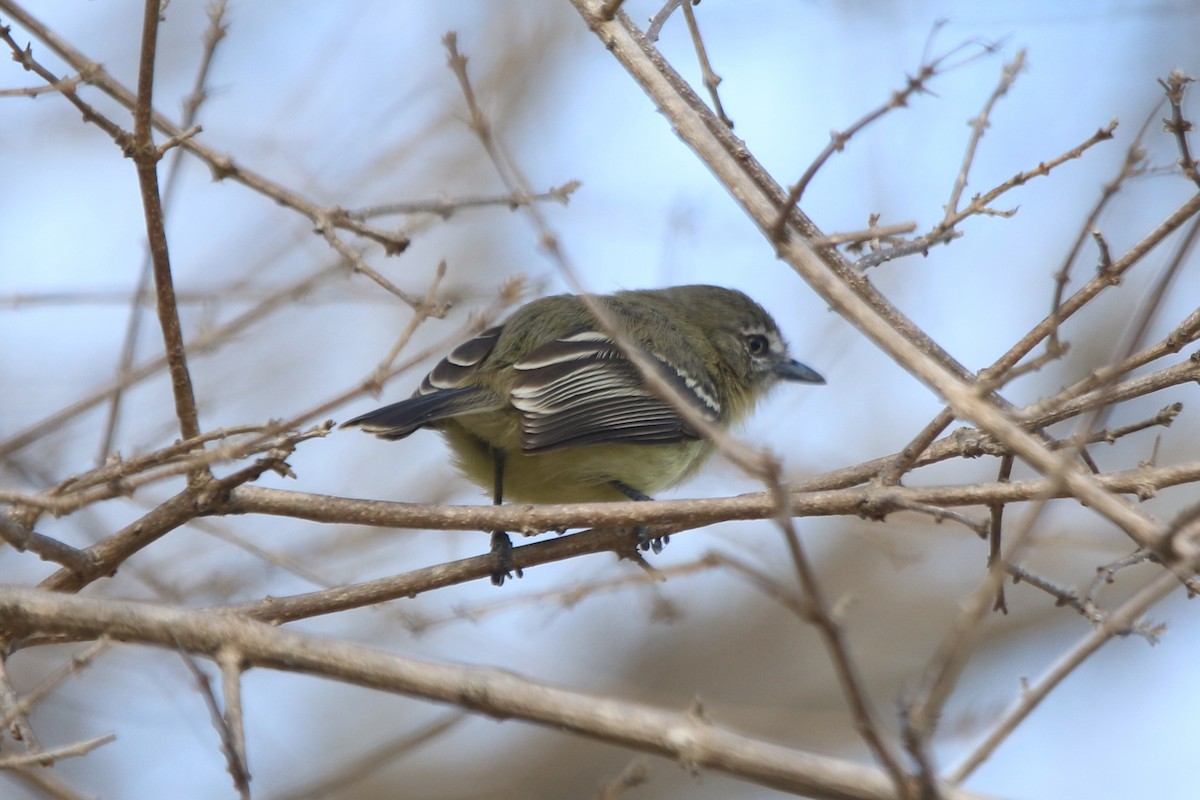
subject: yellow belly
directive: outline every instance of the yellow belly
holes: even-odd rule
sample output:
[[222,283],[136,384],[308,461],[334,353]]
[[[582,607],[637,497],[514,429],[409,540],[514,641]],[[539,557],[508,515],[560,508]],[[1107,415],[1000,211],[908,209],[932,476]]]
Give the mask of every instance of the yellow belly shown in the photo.
[[[525,503],[555,503],[629,500],[610,484],[614,479],[648,496],[675,485],[691,475],[711,455],[712,445],[703,439],[665,444],[594,444],[529,455],[516,448],[504,448],[505,458],[503,500]],[[491,445],[456,422],[449,422],[441,430],[454,454],[456,465],[471,480],[491,492],[494,479],[494,462]]]

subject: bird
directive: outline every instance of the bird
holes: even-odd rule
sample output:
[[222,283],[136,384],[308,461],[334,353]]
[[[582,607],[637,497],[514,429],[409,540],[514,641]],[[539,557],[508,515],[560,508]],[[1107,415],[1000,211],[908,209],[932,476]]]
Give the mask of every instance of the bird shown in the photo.
[[[660,289],[620,291],[609,295],[555,295],[534,300],[518,308],[508,319],[456,347],[429,372],[411,397],[342,422],[386,440],[400,440],[425,427],[441,432],[460,471],[474,483],[492,490],[493,502],[554,503],[649,499],[691,477],[716,450],[703,431],[649,385],[624,347],[633,346],[644,354],[653,373],[704,420],[724,430],[743,420],[771,387],[781,381],[824,384],[822,375],[791,357],[775,320],[763,307],[741,291],[712,285],[678,285]],[[510,573],[511,542],[504,531],[495,531],[491,546],[500,563],[491,580],[499,586]],[[647,540],[641,527],[638,543],[661,550],[661,540]],[[604,326],[589,308],[589,301],[603,311]]]

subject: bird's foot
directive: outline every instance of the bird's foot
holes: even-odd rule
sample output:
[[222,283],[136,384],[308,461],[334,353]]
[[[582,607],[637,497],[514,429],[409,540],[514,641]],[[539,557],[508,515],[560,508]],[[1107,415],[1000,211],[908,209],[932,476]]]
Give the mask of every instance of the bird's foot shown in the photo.
[[491,582],[496,586],[502,586],[508,578],[518,579],[524,577],[521,569],[512,565],[512,558],[513,546],[510,538],[505,531],[494,531],[491,536],[491,554],[495,557],[496,567],[491,573]]
[[644,525],[640,525],[635,528],[635,532],[638,548],[642,551],[653,550],[654,554],[659,554],[669,542],[669,535],[654,537],[650,537],[648,527]]

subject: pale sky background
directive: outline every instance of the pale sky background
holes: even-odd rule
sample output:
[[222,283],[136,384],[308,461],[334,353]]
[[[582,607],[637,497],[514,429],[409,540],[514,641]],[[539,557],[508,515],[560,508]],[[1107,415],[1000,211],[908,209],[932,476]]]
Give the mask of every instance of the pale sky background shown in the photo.
[[[567,207],[542,206],[570,258],[593,291],[706,281],[741,288],[777,317],[797,357],[826,376],[827,387],[780,387],[740,433],[783,454],[789,474],[802,477],[899,450],[940,408],[936,398],[834,314],[786,267],[566,2],[232,3],[201,116],[205,143],[319,203],[348,207],[503,191],[472,133],[440,37],[455,29],[485,110],[535,189],[582,181]],[[954,244],[873,271],[874,283],[969,369],[985,367],[1050,309],[1052,273],[1161,92],[1156,81],[1175,67],[1200,76],[1200,4],[1193,2],[770,2],[707,0],[695,9],[735,132],[778,179],[791,183],[837,130],[878,105],[916,69],[935,20],[948,19],[931,47],[937,53],[970,39],[1003,42],[1001,52],[935,79],[931,91],[863,132],[817,176],[802,205],[826,232],[862,228],[870,214],[927,228],[940,217],[974,117],[1017,49],[1026,48],[1028,68],[993,112],[967,195],[1063,152],[1118,117],[1117,138],[997,203],[1021,208],[1013,219],[972,219]],[[592,597],[571,609],[545,600],[412,633],[402,615],[434,619],[562,587],[628,575],[635,567],[602,555],[536,569],[501,591],[481,582],[399,603],[294,625],[436,662],[493,665],[575,688],[683,710],[698,695],[711,718],[740,732],[864,760],[819,638],[738,579],[712,572]],[[133,167],[60,97],[0,99],[0,441],[106,383],[116,366],[145,240]],[[1156,649],[1137,638],[1113,642],[1069,679],[966,785],[984,794],[1020,799],[1182,797],[1196,788],[1199,625],[1195,607],[1177,595],[1152,614],[1170,628]],[[884,523],[837,519],[800,521],[831,597],[853,597],[844,623],[880,713],[888,721],[983,569],[987,546],[962,529],[897,514]],[[47,746],[115,730],[118,742],[55,769],[84,794],[116,799],[233,797],[207,714],[176,655],[121,646],[55,693],[34,718]],[[361,276],[342,276],[192,364],[204,428],[285,418],[362,380],[408,320],[408,311]],[[178,291],[224,295],[184,306],[188,340],[335,259],[307,220],[185,158],[168,228]],[[591,797],[633,754],[516,723],[473,719],[337,797]],[[245,677],[254,797],[273,798],[446,713],[429,704],[262,669]],[[398,259],[368,251],[369,261],[404,289],[422,293],[443,258],[455,312],[422,328],[417,347],[445,337],[516,272],[548,293],[567,289],[521,214],[495,209],[413,221],[413,246]],[[1009,587],[1012,615],[993,619],[948,710],[935,758],[952,766],[1020,688],[1088,631],[1085,621],[1029,588]],[[420,502],[485,502],[482,493],[457,477],[433,433],[392,444],[345,431],[301,446],[291,461],[298,479],[262,482],[303,491]],[[222,518],[210,525],[297,560],[333,583],[362,581],[485,551],[484,534],[330,528],[282,519]],[[90,591],[153,599],[168,589],[195,606],[312,590],[313,584],[191,527],[171,534]],[[1007,395],[1021,405],[1076,379],[1107,358],[1170,247],[1063,330],[1075,349],[1062,364],[1013,384]],[[28,4],[60,35],[129,86],[134,85],[141,5],[116,0]],[[1093,514],[1063,505],[1045,516],[1033,564],[1064,585],[1085,587],[1096,566],[1129,552],[1129,543]],[[94,464],[104,412],[93,411],[2,464],[0,486],[41,487]],[[174,117],[195,73],[205,4],[174,0],[163,25],[156,107]],[[1122,252],[1195,190],[1176,176],[1140,179],[1100,222],[1114,252]],[[682,564],[716,548],[775,565],[784,553],[776,531],[767,524],[724,524],[676,538],[655,564]],[[149,451],[176,437],[165,378],[131,391],[117,440],[123,455]],[[775,798],[779,793],[651,758],[651,781],[628,798]],[[176,489],[165,485],[38,528],[80,546],[116,529]],[[1159,451],[1160,463],[1195,459],[1197,391],[1192,385],[1116,409],[1111,424],[1129,424],[1178,399],[1186,408]],[[729,465],[717,462],[672,497],[716,496],[759,488]],[[1190,265],[1150,335],[1159,338],[1194,307],[1200,272]],[[690,81],[700,77],[681,16],[667,23],[659,47]],[[995,463],[980,460],[917,473],[909,483],[994,479]],[[1104,468],[1129,468],[1150,455],[1152,433],[1095,452]],[[66,656],[66,651],[23,654],[9,666],[22,689]],[[49,571],[45,563],[3,552],[0,581],[30,584]],[[144,314],[138,359],[162,350],[154,313]],[[1158,165],[1179,157],[1155,122],[1146,147]],[[391,381],[378,402],[405,398],[420,380],[421,368]],[[1152,510],[1164,516],[1196,499],[1185,490],[1166,491]],[[1115,603],[1154,574],[1130,571],[1105,597]],[[0,87],[32,86],[32,75],[5,61]],[[36,797],[0,774],[0,797]],[[1073,289],[1092,274],[1094,248],[1077,264]],[[341,421],[378,403],[363,397],[333,415]],[[60,74],[65,68],[35,40],[34,55]],[[644,21],[658,6],[629,0],[630,15]],[[90,89],[84,95],[125,123],[123,114]]]

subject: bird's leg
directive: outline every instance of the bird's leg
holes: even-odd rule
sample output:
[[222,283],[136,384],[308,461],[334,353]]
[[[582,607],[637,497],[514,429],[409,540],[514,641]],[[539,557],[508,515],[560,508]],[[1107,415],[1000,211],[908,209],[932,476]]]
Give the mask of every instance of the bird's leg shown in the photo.
[[[491,582],[497,586],[502,586],[507,578],[512,577],[521,578],[523,574],[521,568],[512,568],[511,561],[513,548],[511,540],[507,533],[502,530],[492,531],[491,538],[491,553],[495,556],[497,563],[496,569],[491,574]],[[505,451],[493,447],[492,452],[494,468],[493,505],[498,506],[502,504],[503,494],[503,478],[505,463]]]
[[[648,536],[647,525],[638,525],[635,529],[638,546],[643,552],[652,548],[655,554],[659,554],[669,541],[669,536],[656,537],[652,538]],[[620,481],[612,480],[609,484],[630,499],[637,501],[652,501],[652,497]]]

